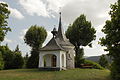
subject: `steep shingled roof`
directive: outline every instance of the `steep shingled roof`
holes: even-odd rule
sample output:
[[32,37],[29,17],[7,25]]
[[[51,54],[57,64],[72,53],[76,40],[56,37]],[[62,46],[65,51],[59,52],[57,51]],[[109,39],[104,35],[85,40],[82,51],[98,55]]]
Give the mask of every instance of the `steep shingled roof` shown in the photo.
[[47,44],[47,45],[40,49],[40,51],[51,50],[66,50],[62,47],[65,46],[73,46],[66,37],[62,28],[61,17],[61,11],[60,14],[59,25],[57,34],[54,38],[54,35],[53,37]]
[[42,51],[49,50],[47,51],[54,50],[64,50],[58,43],[56,39],[53,37],[48,43],[46,46],[40,49]]

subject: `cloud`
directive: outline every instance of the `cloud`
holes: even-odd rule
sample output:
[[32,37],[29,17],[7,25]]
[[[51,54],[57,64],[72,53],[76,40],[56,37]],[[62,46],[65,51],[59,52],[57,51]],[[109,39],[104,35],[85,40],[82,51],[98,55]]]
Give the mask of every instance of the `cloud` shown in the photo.
[[52,35],[51,31],[47,31],[47,37],[44,43],[43,44],[44,47],[48,42],[49,40],[50,42],[50,38],[51,39],[53,35]]
[[11,14],[10,15],[15,18],[19,19],[23,19],[24,17],[21,12],[14,8],[9,7],[9,9],[11,12]]
[[103,28],[105,24],[102,24],[96,27],[97,33],[101,32],[101,31]]
[[0,3],[3,3],[8,4],[8,9],[9,9],[11,13],[10,14],[11,16],[17,19],[23,19],[24,17],[21,12],[14,8],[9,7],[11,6],[6,2],[2,1],[0,1]]
[[59,12],[60,11],[60,7],[64,7],[65,5],[71,1],[73,0],[19,0],[19,3],[23,8],[29,15],[34,15],[46,17],[53,17],[54,19],[55,15],[54,14]]
[[22,30],[21,30],[20,34],[19,39],[23,40],[24,39],[24,35],[25,35],[28,29],[24,29]]
[[72,23],[79,15],[80,17],[80,14],[85,14],[87,16],[87,20],[91,21],[94,26],[99,26],[97,25],[103,24],[104,21],[108,19],[109,19],[109,17],[108,13],[110,9],[110,4],[115,2],[117,0],[101,0],[103,1],[99,0],[91,0],[93,1],[89,0],[73,0],[67,4],[62,8],[63,16],[63,21],[67,23],[68,24]]
[[4,42],[8,43],[12,43],[13,41],[7,38],[6,39],[5,37]]
[[47,0],[46,3],[47,1],[48,5],[46,5],[48,10],[51,11],[58,13],[60,10],[60,8],[62,8],[67,4],[73,0]]
[[49,17],[49,14],[47,10],[46,9],[46,5],[42,2],[44,1],[38,0],[19,0],[20,5],[21,5],[26,12],[31,15],[36,15],[40,16]]
[[[83,14],[87,15],[88,19],[93,21],[93,24],[101,23],[104,19],[108,19],[108,12],[110,9],[109,10],[110,4],[111,3],[115,2],[115,0],[106,0],[108,1],[104,0],[101,1],[97,0],[91,0],[93,1],[89,0],[19,0],[20,5],[21,5],[26,12],[30,15],[34,15],[46,17],[51,17],[53,16],[54,18],[56,12],[58,15],[59,10],[60,12],[60,8],[61,6],[61,10],[63,13],[63,18],[64,22],[71,23],[69,22],[73,22],[74,19],[79,16],[79,15],[85,13]],[[96,19],[99,19],[97,22]]]

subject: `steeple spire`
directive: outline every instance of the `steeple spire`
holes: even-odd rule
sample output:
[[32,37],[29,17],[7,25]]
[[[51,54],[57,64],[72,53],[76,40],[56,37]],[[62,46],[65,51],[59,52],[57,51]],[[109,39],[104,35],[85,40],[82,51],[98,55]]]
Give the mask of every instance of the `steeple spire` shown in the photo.
[[56,38],[58,38],[62,41],[65,41],[66,39],[66,35],[65,37],[64,32],[62,26],[61,16],[61,12],[59,13],[60,15],[59,21],[58,32]]
[[62,28],[61,17],[61,12],[59,13],[60,15],[59,21],[59,25],[58,32],[60,27],[61,28]]

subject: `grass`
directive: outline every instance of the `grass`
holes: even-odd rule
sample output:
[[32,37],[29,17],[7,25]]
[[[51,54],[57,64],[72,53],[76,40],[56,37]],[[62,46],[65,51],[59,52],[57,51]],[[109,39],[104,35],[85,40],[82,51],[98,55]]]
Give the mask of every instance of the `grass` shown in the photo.
[[75,69],[64,71],[40,71],[37,69],[17,69],[15,70],[4,70],[0,71],[0,80],[111,80],[109,74],[110,76],[110,72],[109,70],[105,70],[89,69]]

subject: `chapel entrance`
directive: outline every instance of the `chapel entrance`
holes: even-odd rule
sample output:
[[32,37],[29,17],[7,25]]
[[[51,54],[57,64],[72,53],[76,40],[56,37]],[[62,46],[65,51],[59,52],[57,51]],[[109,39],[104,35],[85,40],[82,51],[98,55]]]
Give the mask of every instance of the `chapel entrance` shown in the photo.
[[56,67],[57,63],[57,56],[52,54],[48,54],[44,56],[44,67]]
[[52,67],[56,67],[56,56],[54,55],[52,55],[52,60],[51,58],[52,65],[51,63]]

